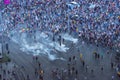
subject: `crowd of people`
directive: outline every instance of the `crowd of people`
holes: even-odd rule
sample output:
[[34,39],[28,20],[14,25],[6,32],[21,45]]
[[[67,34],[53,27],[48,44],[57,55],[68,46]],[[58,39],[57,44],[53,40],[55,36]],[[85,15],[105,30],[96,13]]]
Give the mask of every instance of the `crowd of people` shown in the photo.
[[15,64],[11,62],[5,62],[7,63],[0,64],[0,80],[16,80],[15,76],[16,77],[15,71],[15,67],[14,69]]
[[[54,34],[56,35],[57,34],[67,32],[72,33],[79,35],[79,36],[97,44],[99,44],[99,43],[103,45],[112,47],[115,46],[119,47],[120,45],[120,7],[120,1],[118,0],[40,0],[42,1],[36,0],[28,0],[24,1],[17,0],[19,1],[11,0],[11,4],[2,6],[2,1],[0,5],[2,9],[1,8],[2,18],[6,20],[4,20],[4,26],[7,26],[6,32],[9,34],[10,31],[15,29],[18,30],[25,26],[26,25],[26,32],[33,33],[37,30],[44,31],[50,31]],[[71,6],[79,5],[79,7],[75,7],[71,9],[71,8],[66,5],[73,1],[79,4],[74,4]],[[93,5],[95,6],[93,7],[89,7]],[[25,25],[20,26],[22,25],[20,24],[25,24]]]
[[[52,80],[71,80],[69,79],[75,80],[79,80],[80,76],[84,71],[87,74],[95,75],[96,76],[95,74],[97,70],[92,67],[92,65],[88,64],[85,59],[86,58],[78,49],[77,53],[79,53],[79,57],[73,54],[71,55],[73,56],[68,56],[68,60],[67,60],[65,65],[68,65],[65,67],[61,67],[63,68],[57,67],[56,67],[52,69],[50,69],[50,73],[45,73],[47,72],[40,60],[40,57],[38,56],[33,56],[32,62],[34,62],[31,64],[34,64],[34,69],[33,67],[34,73],[29,74],[25,72],[27,68],[24,67],[26,66],[21,66],[13,65],[12,69],[9,69],[9,70],[6,68],[4,67],[7,66],[9,68],[11,63],[6,62],[4,65],[0,65],[0,67],[1,71],[0,72],[2,72],[0,75],[0,79],[7,80],[15,80],[20,78],[16,76],[18,76],[21,73],[20,70],[16,70],[19,68],[24,72],[21,74],[25,75],[22,77],[22,79],[27,80],[31,80],[30,75],[30,74],[34,74],[35,76],[35,80],[45,80],[46,74],[50,74],[49,75]],[[99,72],[105,73],[104,71],[105,65],[100,65],[103,59],[104,59],[103,55],[102,55],[98,52],[96,51],[95,50],[91,56],[95,56],[92,58],[96,60],[94,61],[98,61],[97,65],[96,65],[100,71]],[[111,70],[115,70],[116,67],[114,66],[118,65],[112,61],[111,62],[109,67],[111,67]],[[85,78],[84,79],[86,80],[91,77],[88,77],[87,75],[83,77]],[[115,80],[115,76],[114,75],[110,77],[112,78],[110,79]],[[105,54],[110,55],[110,52],[108,51],[107,50]],[[8,45],[7,43],[6,45],[6,49],[9,50]],[[9,76],[11,77],[7,77],[3,79],[4,76]],[[79,64],[79,68],[78,66]]]
[[[11,3],[8,5],[4,5],[3,7],[3,3],[1,0],[0,5],[0,12],[2,16],[3,22],[1,27],[5,26],[6,27],[7,27],[4,33],[5,33],[9,34],[12,30],[16,30],[18,31],[22,28],[28,28],[21,31],[23,32],[30,33],[31,33],[35,34],[36,30],[41,31],[49,31],[53,33],[53,37],[57,36],[55,35],[60,35],[60,33],[68,33],[75,36],[77,35],[79,38],[90,42],[90,43],[94,43],[97,45],[102,45],[107,46],[111,48],[116,47],[120,47],[120,0],[11,0]],[[76,77],[75,78],[77,77],[78,72],[74,67],[70,68],[71,62],[71,58],[69,58],[68,68],[68,72],[70,76],[74,71]],[[79,6],[72,8],[68,7],[67,3],[68,4],[70,4],[74,6],[77,4],[71,4],[72,1],[76,2]],[[60,70],[56,69],[55,71],[52,71],[53,75],[59,79],[60,77],[56,72]],[[43,72],[40,67],[39,71],[40,70],[41,71],[39,77],[42,80],[43,80]],[[84,59],[83,61],[81,57],[81,61],[84,68],[85,64]],[[76,64],[75,61],[75,57],[73,57],[73,63]],[[99,58],[99,55],[95,53],[96,58]],[[37,74],[37,69],[35,69],[35,74]],[[88,68],[88,66],[87,65],[86,68],[86,72]],[[113,67],[113,63],[111,63],[112,68]],[[95,6],[91,8],[90,6],[94,6],[93,5]],[[62,70],[65,72],[66,72],[66,70]],[[103,70],[103,67],[100,69]],[[94,72],[92,69],[91,72]],[[29,79],[29,76],[26,77]]]

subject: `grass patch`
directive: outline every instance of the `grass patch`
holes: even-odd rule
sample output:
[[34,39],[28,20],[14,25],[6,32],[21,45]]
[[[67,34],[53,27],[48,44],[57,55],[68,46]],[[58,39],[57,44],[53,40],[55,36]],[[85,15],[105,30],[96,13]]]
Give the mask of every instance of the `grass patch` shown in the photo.
[[11,60],[7,55],[3,54],[3,58],[1,60],[0,58],[0,63],[10,62]]

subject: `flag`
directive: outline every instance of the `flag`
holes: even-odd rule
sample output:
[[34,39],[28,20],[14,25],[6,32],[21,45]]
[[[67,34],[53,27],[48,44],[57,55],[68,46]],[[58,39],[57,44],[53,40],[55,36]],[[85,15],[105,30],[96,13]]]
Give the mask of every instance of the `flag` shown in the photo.
[[4,0],[4,4],[8,5],[9,3],[10,5],[10,0]]

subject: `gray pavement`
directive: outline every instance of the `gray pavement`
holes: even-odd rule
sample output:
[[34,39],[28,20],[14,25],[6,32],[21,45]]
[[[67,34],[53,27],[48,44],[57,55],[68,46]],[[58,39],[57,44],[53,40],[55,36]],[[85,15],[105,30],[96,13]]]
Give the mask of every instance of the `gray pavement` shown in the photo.
[[[83,45],[81,40],[80,42],[74,45],[73,46],[71,42],[64,41],[66,42],[64,43],[68,45],[66,46],[70,46],[70,49],[65,53],[57,52],[56,54],[65,58],[65,62],[64,60],[57,60],[51,61],[45,56],[38,56],[38,60],[37,61],[33,60],[33,56],[32,54],[28,54],[21,51],[19,45],[16,44],[10,40],[8,43],[9,43],[10,54],[7,55],[13,60],[11,61],[17,65],[16,71],[15,71],[17,76],[16,79],[17,80],[40,80],[37,78],[39,77],[35,75],[35,67],[37,70],[38,74],[40,74],[40,70],[42,69],[44,70],[44,74],[43,75],[44,79],[42,80],[60,80],[58,79],[53,77],[52,76],[52,70],[53,70],[57,68],[61,71],[59,71],[60,73],[63,69],[68,70],[68,66],[66,65],[70,62],[68,62],[68,58],[71,57],[75,56],[76,58],[76,64],[72,64],[75,61],[71,62],[72,65],[70,66],[72,67],[74,66],[77,71],[78,69],[78,73],[77,80],[112,80],[112,75],[113,77],[114,75],[114,79],[113,80],[118,80],[120,79],[117,75],[115,69],[111,69],[110,62],[111,64],[111,58],[115,56],[113,55],[112,57],[111,54],[114,54],[114,51],[111,50],[107,48],[103,47],[98,47],[98,49],[95,45],[91,44],[87,44],[86,41]],[[94,50],[95,51],[104,57],[102,58],[104,59],[95,59],[94,55],[93,54]],[[59,79],[61,80],[75,80],[75,75],[73,74],[65,77],[67,78],[65,79]],[[85,66],[83,67],[81,62],[80,59],[80,52],[83,56],[82,58],[85,62]],[[41,69],[39,68],[39,64],[37,63],[41,63]],[[105,53],[109,50],[110,52],[109,54]],[[30,79],[27,79],[27,75],[29,75]],[[87,73],[86,70],[86,66],[88,66]],[[103,71],[101,71],[101,69],[103,66]],[[6,52],[5,49],[4,47],[4,52]],[[93,73],[90,71],[93,70]],[[79,53],[78,51],[79,48]]]

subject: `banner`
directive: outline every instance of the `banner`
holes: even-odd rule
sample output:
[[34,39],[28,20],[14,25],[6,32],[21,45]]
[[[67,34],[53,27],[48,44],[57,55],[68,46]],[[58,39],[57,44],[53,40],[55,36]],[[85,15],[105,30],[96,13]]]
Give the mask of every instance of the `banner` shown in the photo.
[[10,5],[10,0],[4,0],[4,4],[8,5],[9,3]]

